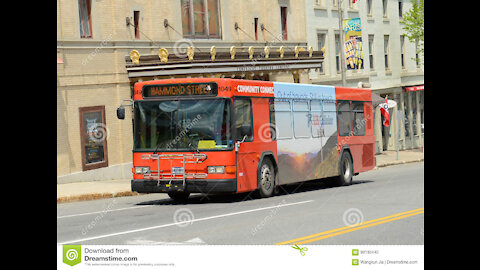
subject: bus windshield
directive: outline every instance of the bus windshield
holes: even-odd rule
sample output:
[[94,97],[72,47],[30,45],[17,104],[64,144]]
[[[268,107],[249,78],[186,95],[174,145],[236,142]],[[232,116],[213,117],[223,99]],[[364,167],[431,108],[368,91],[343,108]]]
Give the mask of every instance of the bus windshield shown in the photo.
[[211,150],[222,150],[231,149],[233,145],[231,130],[230,99],[200,99],[196,100],[140,101],[134,103],[134,150],[139,151],[166,151]]

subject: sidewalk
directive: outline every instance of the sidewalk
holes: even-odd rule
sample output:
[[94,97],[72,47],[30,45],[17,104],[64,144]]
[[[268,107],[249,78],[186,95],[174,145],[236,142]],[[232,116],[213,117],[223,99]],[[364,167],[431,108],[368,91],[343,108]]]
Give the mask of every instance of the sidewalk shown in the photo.
[[[83,182],[63,184],[57,184],[57,203],[89,200],[118,197],[127,196],[135,196],[140,194],[131,191],[131,179],[123,179],[119,180],[98,181],[88,182]],[[383,153],[375,155],[376,161],[376,168],[399,164],[423,161],[424,159],[424,153],[416,149],[414,150],[399,151],[399,159],[396,161],[396,151],[384,151]]]
[[380,154],[375,155],[376,161],[376,168],[382,167],[399,164],[414,162],[424,161],[424,153],[419,149],[409,150],[399,151],[398,158],[398,161],[396,151],[385,151]]

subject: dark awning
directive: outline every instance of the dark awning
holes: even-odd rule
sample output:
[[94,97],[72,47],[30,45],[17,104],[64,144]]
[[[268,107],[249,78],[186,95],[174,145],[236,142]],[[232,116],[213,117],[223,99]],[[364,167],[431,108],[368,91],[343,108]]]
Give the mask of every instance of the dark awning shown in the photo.
[[190,57],[172,54],[171,55],[160,49],[159,52],[163,59],[158,55],[141,55],[136,51],[132,51],[130,55],[125,57],[126,64],[126,68],[129,78],[171,76],[211,74],[219,74],[252,73],[263,72],[265,73],[283,71],[295,71],[305,69],[312,69],[321,68],[324,60],[323,51],[315,51],[310,47],[298,47],[286,47],[282,48],[283,54],[279,52],[281,47],[277,48],[276,47],[265,49],[256,48],[232,53],[226,50],[218,52],[214,48],[209,52],[196,52]]

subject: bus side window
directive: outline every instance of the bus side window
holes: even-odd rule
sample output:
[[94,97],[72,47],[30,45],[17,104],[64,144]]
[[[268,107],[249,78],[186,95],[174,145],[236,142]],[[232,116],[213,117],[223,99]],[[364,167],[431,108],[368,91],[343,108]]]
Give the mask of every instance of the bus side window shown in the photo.
[[338,125],[339,123],[338,128],[339,136],[350,136],[352,135],[352,131],[351,106],[350,101],[338,101],[337,105]]
[[295,138],[311,138],[311,121],[310,117],[308,101],[300,101],[296,100],[293,101],[294,131]]
[[323,126],[321,122],[321,121],[323,117],[322,108],[322,104],[320,100],[312,100],[311,103],[311,123],[312,137],[316,138],[321,137],[325,137],[324,132]]
[[274,98],[270,98],[269,101],[269,106],[270,124],[270,133],[271,139],[272,141],[276,140],[276,129],[275,110],[275,105]]
[[365,121],[364,106],[364,102],[358,101],[352,101],[352,105],[353,127],[353,135],[356,136],[364,136],[365,134]]
[[253,141],[253,124],[252,105],[250,99],[235,99],[235,118],[236,140],[241,141],[246,134],[247,136],[246,141]]
[[293,128],[292,121],[292,115],[290,102],[287,100],[276,100],[275,104],[276,126],[276,136],[278,140],[285,139],[292,139],[293,135],[292,126]]

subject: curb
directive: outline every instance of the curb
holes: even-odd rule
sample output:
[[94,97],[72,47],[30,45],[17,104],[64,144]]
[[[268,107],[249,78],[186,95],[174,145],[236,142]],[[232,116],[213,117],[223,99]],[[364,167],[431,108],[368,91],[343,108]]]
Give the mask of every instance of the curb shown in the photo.
[[83,201],[94,200],[110,198],[121,197],[133,196],[142,195],[138,193],[130,191],[122,191],[124,192],[108,193],[94,193],[77,195],[67,196],[58,197],[57,200],[57,204],[61,203],[74,202]]
[[375,166],[374,170],[378,169],[378,168],[390,166],[394,165],[398,165],[410,163],[420,162],[424,161],[424,158],[420,158],[420,159],[413,160],[401,161],[397,161],[381,164]]

